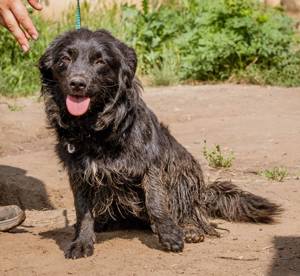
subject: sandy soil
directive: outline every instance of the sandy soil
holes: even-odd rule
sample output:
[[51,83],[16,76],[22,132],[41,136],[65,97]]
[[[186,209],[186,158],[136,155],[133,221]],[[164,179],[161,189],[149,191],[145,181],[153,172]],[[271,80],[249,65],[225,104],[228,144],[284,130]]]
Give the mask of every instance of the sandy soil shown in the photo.
[[[219,178],[230,179],[244,189],[267,197],[281,204],[285,208],[285,212],[276,225],[235,224],[222,221],[218,221],[220,227],[229,229],[230,232],[222,231],[222,237],[218,239],[207,238],[204,243],[186,245],[183,253],[177,254],[162,251],[156,237],[148,231],[134,230],[120,231],[98,234],[94,255],[88,259],[64,260],[63,252],[72,237],[74,217],[72,198],[66,177],[53,152],[54,137],[46,128],[42,104],[36,98],[28,99],[21,99],[16,102],[0,98],[0,204],[17,203],[27,210],[27,219],[23,225],[9,233],[0,233],[0,275],[199,275],[300,275],[300,221],[299,217],[300,205],[300,152],[299,148],[300,132],[300,89],[290,89],[248,86],[218,85],[214,86],[159,88],[146,89],[144,96],[146,101],[163,121],[169,125],[172,132],[194,155],[202,163],[207,179],[212,180]],[[209,168],[202,154],[204,139],[210,145],[217,143],[225,149],[234,151],[236,158],[232,168],[227,171],[218,171]],[[285,166],[289,172],[289,177],[282,183],[269,181],[254,173],[275,166]]]

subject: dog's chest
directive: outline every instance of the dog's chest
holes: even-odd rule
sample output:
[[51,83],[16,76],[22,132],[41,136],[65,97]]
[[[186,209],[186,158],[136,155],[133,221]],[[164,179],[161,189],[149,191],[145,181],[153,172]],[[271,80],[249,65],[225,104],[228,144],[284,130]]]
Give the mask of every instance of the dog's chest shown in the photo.
[[127,166],[120,161],[118,162],[106,163],[101,160],[94,159],[89,157],[82,158],[82,170],[83,178],[86,182],[95,187],[99,187],[104,186],[109,187],[113,189],[115,188],[119,189],[123,186],[139,186],[142,180],[142,175],[133,169]]
[[138,217],[140,217],[144,209],[144,193],[142,187],[142,177],[125,167],[111,166],[104,167],[99,160],[94,160],[90,158],[85,158],[84,163],[83,178],[85,179],[84,184],[89,186],[93,192],[94,200],[94,212],[99,215],[107,212],[113,216],[119,215],[123,216],[126,214],[133,214]]
[[93,203],[94,212],[100,215],[107,212],[112,216],[121,213],[123,217],[126,214],[133,214],[139,218],[144,211],[144,193],[142,185],[145,169],[141,162],[140,162],[129,153],[124,152],[108,154],[97,147],[97,152],[83,149],[82,145],[67,140],[65,143],[61,143],[60,151],[62,158],[69,172],[76,181],[71,182],[71,185],[76,185],[74,188],[79,185],[86,191]]

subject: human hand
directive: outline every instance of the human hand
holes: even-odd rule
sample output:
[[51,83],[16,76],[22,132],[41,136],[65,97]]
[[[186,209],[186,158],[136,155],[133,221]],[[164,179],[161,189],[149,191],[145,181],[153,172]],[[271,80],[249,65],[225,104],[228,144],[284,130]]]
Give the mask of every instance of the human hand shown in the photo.
[[[38,37],[38,33],[29,15],[27,10],[21,0],[0,0],[0,24],[7,28],[13,35],[17,41],[25,53],[29,50],[29,39],[34,39],[35,41]],[[27,0],[32,7],[37,10],[41,10],[42,6],[38,0]]]

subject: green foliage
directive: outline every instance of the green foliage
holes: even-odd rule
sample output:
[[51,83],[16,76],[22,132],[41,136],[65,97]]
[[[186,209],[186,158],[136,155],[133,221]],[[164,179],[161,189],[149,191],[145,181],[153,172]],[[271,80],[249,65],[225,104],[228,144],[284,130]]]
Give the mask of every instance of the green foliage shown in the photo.
[[[260,84],[295,86],[300,86],[300,62],[299,37],[296,33],[293,26],[294,22],[280,10],[266,7],[253,0],[165,0],[160,6],[158,1],[142,0],[140,9],[133,5],[114,6],[106,6],[99,0],[99,8],[91,8],[87,1],[82,1],[82,26],[87,26],[92,29],[106,28],[116,36],[136,49],[139,61],[138,74],[148,76],[154,85],[166,85],[190,80],[203,81],[230,80]],[[33,18],[40,33],[40,39],[32,45],[32,51],[28,54],[24,55],[6,30],[0,28],[0,93],[6,95],[26,95],[38,90],[39,84],[38,70],[36,66],[38,59],[48,44],[55,36],[64,31],[75,28],[75,10],[71,9],[60,23],[45,22],[34,14]]]
[[156,10],[149,11],[145,8],[140,11],[134,6],[130,6],[124,5],[122,11],[122,21],[125,27],[126,33],[125,40],[137,51],[139,58],[139,71],[143,74],[148,74],[153,67],[160,67],[164,62],[164,51],[166,47],[171,46],[176,52],[174,41],[172,41],[179,31],[176,25],[177,15],[174,11],[164,6],[162,6]]
[[24,106],[19,105],[15,104],[8,104],[8,107],[11,112],[18,112],[23,110]]
[[275,167],[271,169],[267,169],[261,172],[260,174],[265,177],[269,180],[277,181],[279,182],[283,182],[286,177],[288,176],[288,172],[286,168]]
[[[115,4],[107,6],[99,0],[99,4],[96,8],[95,6],[91,7],[86,1],[83,1],[83,4],[81,8],[82,20],[82,27],[88,28],[92,30],[105,29],[109,30],[112,34],[119,38],[119,39],[124,40],[126,31],[125,27],[120,19],[122,15],[122,6]],[[74,28],[74,16],[75,12],[72,8],[66,15],[67,20],[61,25],[67,26],[66,30]]]
[[213,167],[214,168],[230,168],[234,159],[234,155],[233,152],[231,152],[226,156],[222,153],[220,145],[215,145],[213,148],[209,149],[208,149],[206,145],[206,140],[204,146],[203,150],[203,154],[205,158],[208,162],[209,166]]
[[178,84],[180,81],[178,74],[179,68],[179,62],[178,53],[176,56],[176,53],[170,48],[165,48],[162,52],[162,56],[163,60],[161,64],[153,66],[149,72],[150,77],[151,85],[156,86],[165,86]]
[[[299,53],[296,49],[295,33],[292,20],[278,10],[264,7],[254,0],[204,0],[200,1],[194,0],[181,1],[181,5],[164,6],[145,12],[145,8],[140,11],[133,6],[124,6],[123,11],[123,21],[126,26],[126,40],[137,50],[140,60],[140,72],[147,75],[153,67],[160,67],[164,62],[163,50],[166,45],[171,45],[175,56],[179,53],[180,66],[177,73],[182,80],[225,80],[235,75],[244,80],[251,81],[254,72],[260,76],[254,79],[259,83],[295,86],[300,84],[300,64]],[[253,71],[248,71],[250,66]]]
[[43,32],[38,41],[34,42],[34,46],[32,43],[32,49],[29,53],[25,54],[21,51],[19,47],[13,39],[11,34],[3,28],[0,28],[0,58],[1,62],[0,69],[0,93],[3,95],[17,96],[15,95],[28,95],[39,88],[39,78],[37,64],[39,58],[42,52],[53,37],[52,30],[46,22],[35,16],[32,17],[36,23]]

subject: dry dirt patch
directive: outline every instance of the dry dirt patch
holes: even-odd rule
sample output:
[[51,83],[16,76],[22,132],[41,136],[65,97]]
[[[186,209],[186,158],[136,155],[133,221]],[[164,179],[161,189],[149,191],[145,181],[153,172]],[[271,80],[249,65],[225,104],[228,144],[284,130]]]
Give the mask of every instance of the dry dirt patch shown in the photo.
[[[207,179],[228,178],[246,190],[265,196],[283,205],[285,211],[278,224],[270,225],[234,224],[222,221],[218,221],[220,227],[230,229],[230,234],[223,230],[221,239],[206,239],[205,243],[186,245],[183,253],[177,254],[162,252],[155,236],[146,231],[120,231],[98,234],[95,254],[90,258],[72,261],[63,259],[63,251],[72,237],[74,217],[72,197],[65,174],[62,170],[53,152],[54,139],[52,133],[46,130],[42,104],[34,98],[19,100],[13,103],[6,99],[1,99],[1,103],[5,102],[22,107],[14,111],[5,104],[0,104],[0,190],[0,204],[17,203],[27,209],[27,219],[24,225],[10,233],[0,233],[0,275],[199,275],[300,275],[300,222],[299,218],[300,204],[300,161],[300,90],[279,88],[249,86],[213,85],[195,87],[183,86],[167,88],[147,88],[143,95],[147,103],[157,114],[160,119],[169,125],[172,132],[176,137],[202,164]],[[208,168],[202,154],[204,139],[209,145],[220,144],[223,148],[233,150],[236,158],[233,167],[227,171],[218,171]],[[270,182],[253,172],[275,166],[285,166],[291,175],[282,183]]]

